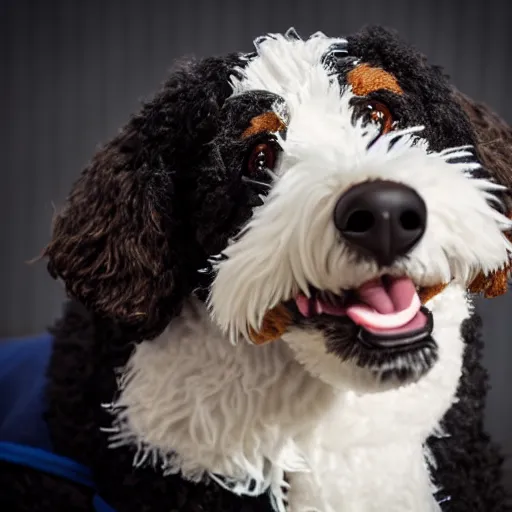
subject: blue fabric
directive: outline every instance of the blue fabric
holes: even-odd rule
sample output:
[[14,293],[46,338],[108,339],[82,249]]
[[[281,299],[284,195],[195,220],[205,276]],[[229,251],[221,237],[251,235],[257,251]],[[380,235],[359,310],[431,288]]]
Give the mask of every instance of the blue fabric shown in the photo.
[[86,486],[94,488],[95,487],[90,470],[84,466],[66,457],[60,456],[42,449],[36,448],[29,446],[6,442],[0,442],[0,459],[12,463],[26,466],[67,479]]
[[[53,339],[49,333],[31,338],[0,341],[0,460],[29,467],[47,473],[52,474],[95,489],[95,483],[88,468],[68,458],[53,453],[48,429],[44,419],[45,405],[44,391],[46,382],[46,373],[52,350]],[[96,512],[116,512],[97,493],[93,499],[93,507]]]
[[[70,459],[38,448],[0,441],[0,459],[13,464],[25,466],[72,481],[86,486],[95,489],[95,484],[92,478],[91,471],[86,467]],[[92,503],[95,512],[117,512],[97,494],[95,494]]]
[[99,495],[95,495],[93,501],[93,506],[95,511],[98,512],[117,512],[113,508],[104,501]]
[[50,358],[53,340],[50,334],[45,334],[36,337],[4,341],[0,342],[0,441],[22,444],[52,452],[52,448],[47,426],[43,416],[45,403],[43,394],[45,387],[47,366]]

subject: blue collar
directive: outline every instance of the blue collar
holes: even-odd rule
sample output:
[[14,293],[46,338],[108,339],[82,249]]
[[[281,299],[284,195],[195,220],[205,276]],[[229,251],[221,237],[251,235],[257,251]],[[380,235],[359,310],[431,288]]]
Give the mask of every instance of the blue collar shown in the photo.
[[[90,469],[70,459],[39,448],[8,442],[0,442],[0,460],[14,464],[29,467],[33,469],[57,476],[88,487],[96,491],[96,487]],[[116,512],[96,493],[93,499],[93,507],[96,512]]]

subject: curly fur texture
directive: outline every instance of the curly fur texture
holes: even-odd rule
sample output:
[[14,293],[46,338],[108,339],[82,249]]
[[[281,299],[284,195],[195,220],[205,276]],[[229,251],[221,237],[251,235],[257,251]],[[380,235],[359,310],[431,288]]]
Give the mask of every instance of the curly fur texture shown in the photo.
[[[250,181],[240,179],[249,153],[269,135],[255,131],[243,136],[255,116],[272,110],[289,127],[293,109],[273,90],[233,90],[257,56],[250,53],[187,63],[174,72],[160,91],[96,157],[75,184],[64,209],[55,219],[53,236],[45,251],[51,275],[63,280],[72,299],[51,331],[56,341],[49,371],[47,421],[55,451],[90,467],[102,498],[120,512],[270,512],[277,505],[265,485],[258,496],[240,496],[226,488],[230,475],[215,474],[222,465],[211,464],[195,481],[176,471],[165,475],[152,448],[171,438],[174,442],[161,445],[166,454],[188,445],[186,456],[194,456],[194,447],[177,438],[187,430],[190,414],[168,436],[165,409],[151,410],[156,402],[171,408],[179,402],[166,403],[165,397],[185,397],[199,424],[210,413],[204,432],[211,433],[230,406],[223,398],[199,408],[200,398],[191,384],[215,361],[213,374],[231,381],[234,398],[243,399],[258,364],[286,346],[231,347],[227,338],[216,338],[220,352],[232,350],[228,357],[218,357],[176,328],[186,315],[188,300],[195,295],[203,304],[215,277],[213,267],[226,258],[225,250],[241,239],[256,210],[267,206],[272,179],[262,174]],[[371,92],[368,97],[387,103],[394,112],[399,112],[398,128],[424,126],[423,135],[434,152],[474,143],[484,168],[473,171],[475,176],[511,185],[510,129],[485,108],[451,90],[443,74],[392,34],[379,28],[370,28],[347,38],[320,42],[322,50],[307,57],[319,60],[327,49],[342,88],[346,86],[346,71],[359,60],[395,75],[401,94],[389,90]],[[442,420],[442,436],[435,428],[427,442],[432,457],[424,458],[420,439],[414,447],[421,493],[429,490],[427,501],[444,512],[499,512],[507,510],[501,479],[501,455],[482,427],[487,374],[482,367],[479,321],[474,315],[464,322],[455,352],[464,354],[457,398]],[[18,512],[92,511],[90,491],[27,469],[0,465],[0,506]],[[300,409],[312,388],[284,392],[314,379],[286,349],[288,360],[275,382],[272,399],[253,398],[260,407],[243,409],[266,419],[261,410],[282,400],[278,413]],[[231,445],[239,455],[238,445],[248,440],[235,428],[248,422],[229,415],[231,438],[225,438],[222,453],[215,453],[216,443],[211,448],[212,460],[223,460]],[[307,509],[307,499],[290,471],[288,480],[291,512],[318,510],[318,500]],[[128,434],[141,433],[112,449],[115,419],[121,418]],[[293,417],[291,426],[278,414],[279,423],[264,426],[278,434],[300,426],[302,418]],[[270,451],[263,441],[250,446],[264,470]],[[329,457],[318,460],[326,481],[335,482],[340,474],[323,464]],[[170,363],[157,370],[158,350],[166,343]],[[364,496],[365,510],[379,510],[379,495]],[[287,381],[285,368],[300,368],[303,380]],[[450,372],[450,393],[446,398],[446,408],[453,402],[457,374]],[[206,390],[218,398],[224,390],[214,382]],[[139,372],[125,373],[125,380],[119,380],[121,370],[133,367],[140,362]],[[357,410],[357,394],[349,390],[347,401]],[[203,363],[194,368],[193,358],[179,359],[193,353]],[[243,359],[252,350],[261,350],[259,358]],[[344,432],[324,439],[343,442]],[[291,62],[283,62],[281,73],[294,68]],[[287,38],[301,44],[297,35],[289,31]],[[387,507],[405,510],[400,500]],[[431,463],[432,482],[428,481],[427,461]],[[312,491],[324,493],[321,480]],[[257,398],[257,383],[251,382],[251,390]],[[256,438],[263,430],[255,420]],[[430,484],[440,490],[431,498]],[[366,394],[365,403],[379,400]],[[206,450],[208,438],[196,451]],[[130,407],[142,414],[130,416]],[[428,399],[435,403],[435,393],[429,393]]]
[[182,298],[191,292],[196,284],[196,273],[204,254],[191,237],[195,231],[194,220],[185,215],[188,183],[205,154],[203,148],[218,130],[220,104],[230,93],[228,78],[239,58],[233,55],[225,59],[211,59],[176,71],[159,94],[136,115],[114,140],[99,152],[75,184],[65,207],[54,220],[52,240],[43,253],[49,260],[48,268],[51,274],[62,279],[71,295],[79,298],[89,309],[126,327],[131,338],[150,337],[161,331],[178,312]]
[[433,471],[434,479],[440,489],[438,493],[438,499],[443,502],[442,512],[486,511],[493,512],[512,510],[512,505],[502,485],[502,467],[503,457],[499,448],[489,437],[484,428],[485,400],[488,387],[488,375],[481,363],[483,346],[483,341],[480,335],[481,323],[480,317],[475,316],[464,323],[462,333],[466,343],[463,362],[463,370],[457,393],[457,400],[446,414],[442,422],[443,437],[429,439],[428,444],[436,462]]
[[495,177],[498,182],[503,184],[508,188],[503,195],[507,212],[512,212],[512,175],[510,171],[510,149],[512,146],[512,128],[502,119],[485,105],[473,101],[468,97],[459,91],[455,91],[454,96],[463,108],[471,123],[476,134],[477,142],[476,146],[479,158],[485,168],[489,169]]
[[33,469],[20,466],[15,466],[0,461],[0,505],[2,509],[12,512],[63,512],[67,511],[80,512],[93,512],[91,508],[92,496],[91,490]]

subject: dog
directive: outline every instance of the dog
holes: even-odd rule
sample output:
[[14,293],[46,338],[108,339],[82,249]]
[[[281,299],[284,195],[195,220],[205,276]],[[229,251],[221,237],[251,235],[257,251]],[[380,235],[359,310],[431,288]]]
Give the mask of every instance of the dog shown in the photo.
[[44,422],[54,454],[73,465],[73,475],[87,470],[87,482],[3,457],[0,487],[10,510],[224,511],[355,512],[505,511],[505,493],[501,483],[501,455],[482,428],[486,375],[481,365],[480,323],[470,300],[475,292],[490,297],[505,293],[512,245],[509,239],[512,131],[503,121],[453,88],[443,73],[391,31],[371,26],[347,38],[330,38],[320,32],[304,40],[293,30],[256,39],[254,52],[195,61],[177,67],[161,90],[93,160],[77,180],[62,211],[54,219],[52,238],[44,252],[50,274],[63,283],[70,297],[63,314],[38,347],[47,347],[39,371],[46,374]]

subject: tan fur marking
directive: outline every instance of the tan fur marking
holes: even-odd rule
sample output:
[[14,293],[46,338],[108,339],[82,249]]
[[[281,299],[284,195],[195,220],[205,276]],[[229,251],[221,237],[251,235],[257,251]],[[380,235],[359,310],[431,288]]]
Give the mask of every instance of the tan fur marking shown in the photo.
[[292,319],[291,315],[284,305],[279,305],[267,312],[264,318],[262,326],[259,332],[251,329],[250,336],[254,344],[259,345],[279,339],[286,331],[292,323]]
[[359,65],[350,71],[347,75],[348,82],[352,87],[353,93],[358,96],[365,96],[375,91],[383,89],[388,90],[397,94],[403,94],[403,91],[397,80],[393,75],[382,69],[373,67],[365,63]]
[[443,291],[446,287],[448,283],[442,283],[428,287],[424,287],[419,290],[418,294],[420,298],[421,303],[424,304]]
[[[485,275],[481,271],[469,286],[468,291],[475,294],[482,294],[486,298],[494,298],[505,294],[508,289],[508,281],[512,268],[512,259],[510,259],[508,264],[503,268]],[[512,241],[512,232],[506,233],[508,240]],[[512,219],[512,212],[508,212],[507,216]]]
[[286,126],[282,119],[274,112],[266,112],[255,117],[251,121],[251,125],[242,133],[242,138],[246,138],[256,134],[266,132],[270,133],[284,130]]

